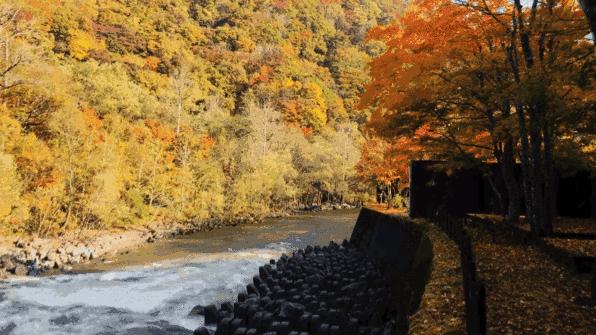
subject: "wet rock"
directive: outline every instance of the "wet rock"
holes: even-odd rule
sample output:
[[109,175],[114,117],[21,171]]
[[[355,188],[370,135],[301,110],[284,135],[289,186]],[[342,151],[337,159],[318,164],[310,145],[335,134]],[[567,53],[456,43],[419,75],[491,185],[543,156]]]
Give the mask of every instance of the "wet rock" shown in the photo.
[[197,328],[193,333],[193,335],[211,335],[211,334],[208,329],[204,327],[199,327],[201,328]]
[[303,335],[303,334],[346,335],[368,334],[372,329],[393,329],[395,322],[393,315],[394,308],[389,301],[391,295],[387,288],[386,278],[381,275],[379,268],[369,260],[367,256],[345,240],[341,245],[333,242],[324,247],[315,246],[296,251],[290,256],[284,254],[279,259],[259,268],[259,273],[247,286],[248,293],[240,293],[232,311],[229,305],[223,304],[218,316],[216,335],[250,334]]
[[193,307],[189,314],[190,315],[204,315],[205,313],[205,307],[201,305],[197,305]]
[[223,302],[220,309],[224,311],[226,311],[232,313],[234,310],[233,304],[229,302],[225,302],[224,304]]
[[165,327],[152,326],[146,327],[139,327],[127,329],[125,334],[130,335],[193,335],[193,332],[189,330],[182,327],[170,325]]
[[63,315],[62,316],[52,319],[50,319],[50,322],[55,325],[60,326],[64,326],[70,324],[74,324],[78,322],[79,321],[79,317],[73,315],[69,316]]
[[10,322],[5,326],[0,328],[0,335],[8,335],[17,327],[15,323],[14,322]]
[[217,322],[218,320],[218,311],[215,305],[207,305],[204,310],[205,320],[205,324],[213,324]]

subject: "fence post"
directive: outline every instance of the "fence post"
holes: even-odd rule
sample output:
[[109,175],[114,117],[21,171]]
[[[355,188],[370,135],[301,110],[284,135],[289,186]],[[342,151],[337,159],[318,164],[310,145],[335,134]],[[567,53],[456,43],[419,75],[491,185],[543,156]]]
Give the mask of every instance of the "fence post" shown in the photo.
[[485,335],[487,331],[487,324],[486,315],[487,311],[486,306],[486,292],[485,285],[481,282],[476,282],[477,286],[478,298],[477,305],[479,321],[478,326],[478,335]]
[[477,281],[476,274],[476,267],[471,239],[465,230],[464,225],[461,221],[444,214],[438,214],[434,219],[435,224],[439,226],[448,237],[457,245],[460,252],[460,261],[462,270],[464,295],[466,316],[466,326],[468,335],[486,335],[486,295],[484,283]]
[[592,303],[595,304],[596,304],[596,260],[594,260],[594,264],[592,264]]

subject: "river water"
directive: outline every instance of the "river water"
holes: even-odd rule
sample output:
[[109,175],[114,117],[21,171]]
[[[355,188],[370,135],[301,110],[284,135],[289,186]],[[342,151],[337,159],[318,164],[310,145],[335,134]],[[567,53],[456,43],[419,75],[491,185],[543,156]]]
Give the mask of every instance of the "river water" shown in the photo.
[[204,324],[201,316],[187,316],[193,306],[234,300],[238,292],[242,291],[258,271],[258,267],[284,253],[310,245],[327,245],[331,239],[338,242],[350,236],[359,211],[353,210],[336,211],[309,214],[279,219],[269,219],[259,224],[224,228],[216,231],[199,233],[147,245],[104,262],[96,262],[75,268],[76,273],[44,277],[13,280],[0,283],[0,335],[63,334],[192,334],[192,330]]

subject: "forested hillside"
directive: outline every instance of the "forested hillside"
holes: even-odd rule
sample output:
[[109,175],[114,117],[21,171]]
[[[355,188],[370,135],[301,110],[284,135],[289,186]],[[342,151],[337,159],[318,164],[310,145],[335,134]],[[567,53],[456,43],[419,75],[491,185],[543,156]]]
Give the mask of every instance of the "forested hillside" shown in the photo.
[[354,200],[358,198],[354,167],[360,156],[361,137],[360,129],[367,118],[367,110],[354,108],[367,78],[366,64],[385,50],[381,41],[366,41],[367,32],[376,25],[389,22],[402,5],[398,0],[216,0],[67,0],[63,1],[5,0],[0,5],[0,231],[23,231],[50,234],[73,228],[94,228],[171,221],[195,221],[210,218],[230,219],[264,214],[328,198],[333,201]]

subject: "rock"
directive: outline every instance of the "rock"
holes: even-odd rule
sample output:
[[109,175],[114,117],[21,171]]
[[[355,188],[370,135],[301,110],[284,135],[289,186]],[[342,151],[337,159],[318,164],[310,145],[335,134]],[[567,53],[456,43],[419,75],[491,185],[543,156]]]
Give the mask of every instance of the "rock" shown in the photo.
[[47,259],[48,254],[52,251],[49,248],[41,246],[42,245],[38,245],[34,248],[36,251],[36,255],[38,259],[42,260]]
[[0,280],[2,279],[6,279],[8,276],[8,271],[3,268],[0,268]]
[[41,260],[47,260],[53,262],[58,260],[59,258],[58,254],[56,252],[52,251],[51,251],[47,253],[47,255]]
[[217,322],[218,320],[218,311],[215,305],[209,305],[205,307],[205,324],[213,324]]
[[193,307],[189,314],[189,316],[192,315],[204,315],[205,313],[205,307],[201,305],[197,305]]
[[53,269],[56,262],[47,260],[41,262],[40,267],[42,270],[46,270]]
[[39,258],[37,253],[38,253],[36,249],[32,247],[27,247],[25,250],[26,260],[29,261],[33,261]]
[[0,335],[8,335],[17,327],[15,323],[14,322],[10,322],[5,326],[0,326]]
[[210,333],[208,329],[204,327],[199,327],[201,328],[197,328],[193,333],[193,335],[210,335]]
[[69,256],[73,256],[75,252],[75,247],[74,249],[73,245],[70,244],[68,245],[64,248],[65,253]]
[[15,265],[16,267],[16,263],[26,263],[27,261],[27,259],[25,251],[22,248],[17,254],[13,255],[13,265],[14,263],[13,269]]
[[79,317],[78,317],[74,315],[69,316],[63,315],[62,316],[51,319],[50,320],[51,323],[58,326],[65,326],[65,325],[77,323],[79,321]]
[[317,274],[314,274],[310,276],[306,279],[306,282],[312,284],[316,284],[321,283],[324,279],[321,275]]
[[359,281],[361,282],[355,282],[345,286],[341,288],[341,292],[345,294],[353,293],[357,293],[367,288],[367,283],[363,281]]
[[80,255],[74,255],[69,257],[69,262],[67,263],[74,264],[81,262],[81,258]]
[[91,260],[92,258],[92,253],[90,249],[86,247],[81,247],[75,252],[75,256],[77,254],[80,256],[81,260]]
[[7,255],[2,255],[4,256],[0,257],[0,265],[5,269],[8,271],[13,271],[16,265],[15,264],[11,256]]
[[305,308],[302,304],[290,302],[284,302],[281,306],[280,316],[294,321],[299,319],[298,318],[304,313]]
[[23,240],[19,238],[14,241],[14,243],[15,247],[20,248],[24,248],[26,246],[26,242]]
[[232,313],[234,309],[233,306],[233,304],[229,302],[224,302],[226,303],[222,303],[220,309],[224,311],[226,311]]
[[25,265],[21,264],[17,264],[13,272],[16,276],[26,276],[28,272],[28,268]]
[[70,258],[64,253],[60,253],[58,259],[59,260],[61,264],[68,264],[70,262]]

